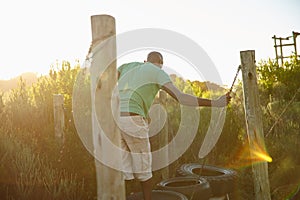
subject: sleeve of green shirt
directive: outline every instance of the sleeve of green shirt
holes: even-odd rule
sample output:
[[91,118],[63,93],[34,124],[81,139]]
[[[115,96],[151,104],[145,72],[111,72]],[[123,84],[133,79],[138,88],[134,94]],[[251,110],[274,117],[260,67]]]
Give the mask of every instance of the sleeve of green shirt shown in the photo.
[[167,83],[172,82],[169,76],[166,72],[161,69],[159,69],[159,72],[157,76],[157,83],[158,83],[160,88],[162,88],[163,85]]

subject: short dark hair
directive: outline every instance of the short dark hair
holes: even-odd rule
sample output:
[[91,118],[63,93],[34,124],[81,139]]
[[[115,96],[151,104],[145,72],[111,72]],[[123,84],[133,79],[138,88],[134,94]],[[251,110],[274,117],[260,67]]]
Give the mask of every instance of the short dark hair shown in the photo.
[[153,63],[163,64],[163,57],[161,53],[156,51],[153,51],[149,53],[147,57],[147,61]]

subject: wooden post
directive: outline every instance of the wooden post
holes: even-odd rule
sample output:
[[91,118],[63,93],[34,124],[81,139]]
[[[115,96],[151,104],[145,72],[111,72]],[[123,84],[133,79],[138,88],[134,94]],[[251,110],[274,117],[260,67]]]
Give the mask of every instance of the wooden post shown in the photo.
[[54,94],[53,97],[53,102],[54,116],[54,120],[55,136],[60,142],[62,145],[64,142],[64,99],[63,95],[59,94]]
[[0,94],[0,118],[1,116],[1,115],[4,110],[5,104],[4,106],[3,97],[2,91]]
[[[241,67],[243,80],[244,100],[245,114],[247,127],[247,131],[249,142],[250,152],[259,151],[261,149],[265,149],[263,129],[262,118],[259,99],[258,90],[256,71],[255,60],[255,51],[252,50],[248,51],[240,51],[241,61]],[[252,163],[253,176],[254,180],[255,198],[257,200],[270,200],[270,190],[268,174],[268,167],[267,162],[262,162],[260,163]],[[254,159],[255,155],[251,154]]]
[[277,45],[276,41],[277,41],[275,34],[272,38],[274,39],[274,43],[276,58],[277,64],[280,64],[278,62],[278,58]]
[[294,32],[293,30],[292,35],[293,33],[293,39],[294,47],[296,58],[297,59],[298,59],[297,46],[297,40],[296,39],[299,34],[300,36],[300,33]]
[[281,60],[281,64],[283,67],[284,61],[284,59],[282,45],[282,38],[279,38],[280,42],[280,46]]
[[[167,119],[159,135],[159,149],[163,148],[164,146],[168,144],[168,121]],[[161,106],[166,107],[166,104],[167,96],[166,92],[165,92],[161,90],[159,93],[159,99]],[[162,179],[166,179],[169,178],[169,168],[168,166],[164,168],[163,168],[161,172],[162,178]],[[161,155],[161,158],[166,159],[164,160],[168,161],[168,151],[166,151],[165,155]],[[164,121],[163,119],[159,119],[160,124],[161,123],[164,123]]]
[[[94,152],[97,176],[97,200],[125,200],[125,184],[122,174],[120,170],[109,166],[108,163],[116,163],[121,168],[121,153],[120,149],[114,150],[113,145],[120,147],[120,134],[113,116],[119,116],[119,106],[117,96],[113,94],[113,89],[117,84],[116,55],[115,20],[112,16],[106,15],[97,15],[91,17],[92,33],[92,45],[91,50],[94,55],[92,58],[91,71],[91,77],[92,121]],[[110,38],[108,43],[106,43],[108,38]]]

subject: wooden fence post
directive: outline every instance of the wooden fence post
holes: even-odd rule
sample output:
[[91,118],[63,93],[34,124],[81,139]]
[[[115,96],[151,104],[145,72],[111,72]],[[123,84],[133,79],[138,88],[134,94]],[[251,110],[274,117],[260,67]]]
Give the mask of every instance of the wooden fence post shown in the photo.
[[62,145],[64,142],[64,105],[64,99],[63,95],[59,94],[54,94],[53,97],[53,102],[54,116],[54,120],[55,136],[60,142]]
[[[91,64],[91,85],[92,121],[93,139],[97,181],[97,200],[125,200],[125,183],[121,171],[108,166],[108,162],[115,162],[119,165],[121,165],[121,153],[120,149],[112,151],[114,145],[120,146],[120,137],[119,130],[113,116],[119,116],[119,109],[118,98],[116,95],[112,95],[117,82],[116,57],[116,38],[114,37],[116,33],[115,26],[115,20],[112,16],[106,15],[96,15],[91,17],[92,35],[92,44],[91,48],[93,53],[95,54],[92,58],[93,60]],[[103,46],[101,46],[106,39],[106,42],[108,38],[110,38],[108,43]],[[94,52],[93,49],[97,49]]]
[[[166,120],[164,126],[161,131],[159,135],[159,149],[163,148],[164,146],[168,144],[168,120]],[[167,93],[161,90],[159,93],[159,101],[162,107],[163,105],[164,109],[166,107]],[[163,168],[161,172],[162,178],[162,179],[166,179],[169,178],[169,168],[168,166],[164,168]],[[166,159],[164,160],[168,161],[168,151],[166,151],[165,155],[161,155],[161,158]],[[162,117],[160,115],[159,123],[164,123],[164,120],[160,118]],[[160,127],[163,126],[162,124]]]
[[1,113],[3,112],[5,106],[3,100],[3,95],[4,94],[0,93],[0,115],[1,117]]
[[[261,151],[263,149],[266,153],[265,149],[263,128],[261,111],[258,92],[257,78],[256,74],[255,57],[255,51],[251,50],[247,51],[240,51],[241,62],[241,66],[243,82],[243,87],[244,101],[245,113],[247,128],[247,132],[249,141],[249,145],[252,158],[258,157],[253,154],[253,152]],[[268,174],[268,167],[267,162],[261,162],[259,163],[252,163],[252,168],[254,181],[255,199],[258,200],[270,200],[270,190]]]

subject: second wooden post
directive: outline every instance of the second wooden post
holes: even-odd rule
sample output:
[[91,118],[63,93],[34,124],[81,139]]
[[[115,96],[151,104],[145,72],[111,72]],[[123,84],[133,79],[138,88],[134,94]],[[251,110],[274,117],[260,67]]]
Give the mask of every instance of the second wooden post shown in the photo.
[[[255,60],[255,51],[251,50],[249,51],[244,51],[240,52],[241,60],[241,66],[243,82],[244,102],[245,113],[247,129],[250,151],[253,160],[257,160],[257,155],[255,155],[255,152],[266,153],[264,139],[262,119],[262,115],[260,105],[258,90],[256,71]],[[254,181],[255,199],[258,200],[270,200],[270,190],[268,174],[268,166],[266,161],[262,161],[258,163],[252,163],[252,168]]]

